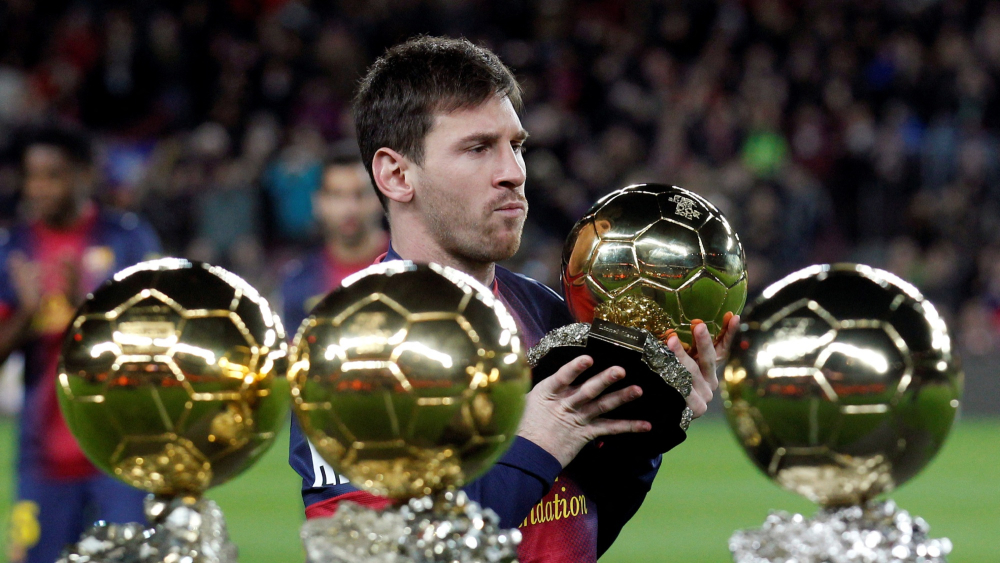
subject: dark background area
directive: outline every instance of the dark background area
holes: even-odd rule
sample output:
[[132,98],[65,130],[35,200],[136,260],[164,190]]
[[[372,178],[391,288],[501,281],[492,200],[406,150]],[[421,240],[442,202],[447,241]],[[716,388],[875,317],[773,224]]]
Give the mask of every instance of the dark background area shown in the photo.
[[238,272],[267,293],[274,292],[282,266],[313,242],[308,195],[317,185],[321,158],[330,144],[352,137],[349,102],[360,74],[386,47],[419,33],[462,35],[496,50],[525,87],[524,126],[532,133],[527,156],[530,215],[523,247],[511,266],[555,286],[562,243],[570,227],[598,197],[631,182],[652,181],[679,185],[706,195],[726,213],[746,245],[753,294],[785,274],[811,263],[850,260],[888,269],[917,285],[943,311],[967,363],[967,410],[998,413],[997,349],[1000,338],[1000,3],[980,1],[784,1],[354,0],[338,2],[268,0],[112,2],[7,0],[0,8],[0,226],[17,218],[19,174],[14,145],[20,131],[48,120],[75,123],[91,131],[99,143],[102,177],[97,196],[110,205],[140,212],[154,224],[169,253],[217,263]]

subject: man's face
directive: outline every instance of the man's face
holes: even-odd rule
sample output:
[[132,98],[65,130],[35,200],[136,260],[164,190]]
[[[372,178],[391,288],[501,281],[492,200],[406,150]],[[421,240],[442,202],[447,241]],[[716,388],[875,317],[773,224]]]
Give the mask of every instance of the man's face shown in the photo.
[[349,244],[353,242],[360,243],[369,232],[378,228],[383,212],[379,199],[372,188],[366,171],[362,164],[334,165],[325,168],[320,189],[314,194],[314,212],[327,238],[338,238]]
[[482,263],[494,262],[511,257],[518,249],[527,210],[524,188],[526,174],[521,145],[527,136],[508,98],[497,96],[473,108],[463,108],[447,113],[436,113],[432,127],[424,141],[424,162],[413,169],[414,204],[425,219],[428,230],[444,251],[463,259]]
[[52,225],[62,225],[74,218],[78,203],[83,196],[87,180],[85,168],[75,163],[59,148],[47,145],[33,145],[28,148],[24,156],[24,188],[23,195],[31,217]]

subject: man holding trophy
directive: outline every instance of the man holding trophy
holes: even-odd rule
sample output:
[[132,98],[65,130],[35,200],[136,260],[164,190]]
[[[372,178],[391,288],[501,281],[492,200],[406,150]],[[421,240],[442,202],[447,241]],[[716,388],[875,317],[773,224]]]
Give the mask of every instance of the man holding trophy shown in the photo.
[[[383,260],[404,259],[419,262],[433,262],[465,272],[491,289],[513,315],[527,347],[533,346],[549,331],[574,322],[562,300],[544,285],[494,265],[517,252],[528,206],[524,194],[526,173],[522,152],[526,135],[517,114],[521,104],[520,88],[509,69],[492,53],[465,40],[421,37],[392,48],[371,66],[355,99],[355,120],[361,153],[388,217],[392,243]],[[601,416],[639,397],[643,389],[634,385],[609,393],[603,392],[627,375],[621,367],[607,368],[580,385],[573,384],[595,362],[590,356],[579,356],[534,385],[514,445],[487,474],[464,488],[469,497],[499,514],[501,527],[520,527],[523,537],[518,554],[520,561],[594,561],[608,548],[643,501],[660,464],[660,455],[621,455],[608,467],[592,465],[580,452],[596,449],[595,440],[604,436],[650,431],[649,421],[617,420]],[[293,426],[290,461],[303,478],[303,495],[308,518],[332,515],[345,499],[379,509],[390,502],[355,488],[321,459],[298,428]],[[716,363],[726,356],[739,319],[733,315],[715,343],[704,323],[693,327],[693,351],[689,354],[675,335],[665,343],[694,378],[687,405],[697,417],[704,413],[717,385]]]

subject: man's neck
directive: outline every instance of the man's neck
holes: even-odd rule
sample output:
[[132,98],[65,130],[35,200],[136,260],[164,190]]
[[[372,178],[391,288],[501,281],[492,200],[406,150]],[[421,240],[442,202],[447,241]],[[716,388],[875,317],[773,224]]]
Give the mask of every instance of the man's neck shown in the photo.
[[470,261],[455,256],[436,245],[428,242],[429,238],[425,237],[407,236],[392,240],[392,247],[401,258],[420,263],[427,263],[431,262],[456,269],[469,275],[481,283],[488,287],[493,283],[495,274],[495,262],[485,263]]

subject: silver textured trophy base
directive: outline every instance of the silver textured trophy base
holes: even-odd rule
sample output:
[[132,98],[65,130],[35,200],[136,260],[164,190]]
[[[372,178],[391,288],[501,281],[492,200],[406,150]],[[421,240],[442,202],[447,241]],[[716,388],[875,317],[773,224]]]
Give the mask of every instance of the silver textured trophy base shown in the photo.
[[84,533],[80,541],[67,549],[57,563],[234,563],[238,560],[236,546],[230,541],[222,511],[214,501],[205,499],[165,498],[151,495],[146,498],[144,509],[150,525],[136,523],[114,524],[99,522]]
[[832,509],[822,509],[812,518],[780,512],[772,512],[760,529],[738,531],[730,538],[729,547],[736,563],[945,563],[945,556],[952,550],[952,543],[946,538],[936,539],[928,538],[929,525],[921,518],[913,517],[890,500],[866,505]]
[[[692,393],[693,387],[692,375],[668,348],[646,329],[639,329],[647,335],[643,345],[643,362],[669,385],[686,398]],[[549,331],[528,353],[528,364],[535,368],[541,359],[555,348],[563,346],[585,346],[591,331],[591,325],[587,323],[575,323]],[[679,425],[682,430],[687,431],[694,417],[693,412],[690,408],[684,407]]]
[[405,505],[377,511],[349,502],[342,503],[333,517],[308,520],[300,530],[309,563],[431,563],[460,561],[464,563],[516,563],[516,549],[522,537],[517,529],[503,530],[498,527],[499,519],[495,513],[468,499],[464,492],[446,491],[438,496],[412,499]]

